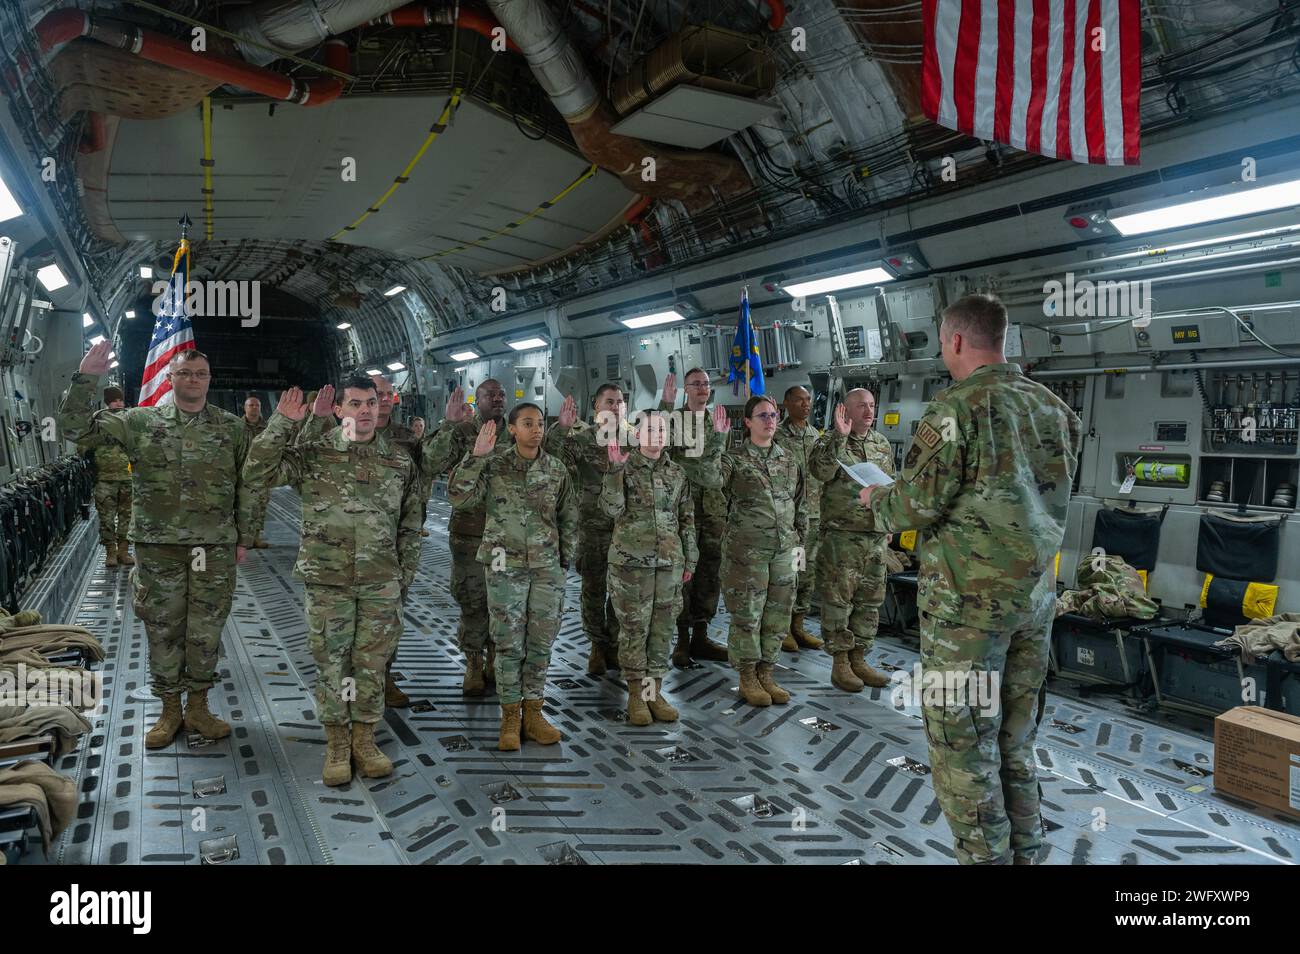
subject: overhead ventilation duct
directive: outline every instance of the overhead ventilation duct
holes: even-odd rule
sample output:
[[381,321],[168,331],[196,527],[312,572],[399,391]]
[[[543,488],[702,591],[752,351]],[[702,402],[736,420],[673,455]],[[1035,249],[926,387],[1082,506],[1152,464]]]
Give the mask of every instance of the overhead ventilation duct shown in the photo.
[[404,5],[402,0],[264,0],[249,6],[232,9],[226,14],[226,26],[232,32],[255,43],[237,42],[240,52],[247,61],[263,66],[278,58],[277,54],[254,43],[266,44],[289,53],[296,53],[369,22]]
[[[537,80],[570,127],[579,150],[592,162],[620,177],[630,191],[660,198],[676,198],[692,211],[715,203],[714,188],[724,199],[745,192],[752,184],[740,161],[715,153],[672,150],[611,132],[615,115],[598,91],[582,59],[544,0],[488,0],[493,13],[526,57]],[[654,159],[655,177],[650,182],[641,178],[646,159]]]
[[625,116],[654,98],[683,83],[706,89],[748,97],[766,96],[775,87],[778,65],[759,37],[713,27],[691,25],[681,30],[631,66],[626,74],[614,82],[611,94],[612,103],[619,114]]
[[[489,39],[495,39],[493,31],[501,27],[492,18],[472,9],[447,7],[435,8],[417,4],[402,7],[370,21],[369,25],[419,29],[434,25],[451,26],[471,31]],[[516,54],[522,52],[507,35],[506,40],[507,48]]]

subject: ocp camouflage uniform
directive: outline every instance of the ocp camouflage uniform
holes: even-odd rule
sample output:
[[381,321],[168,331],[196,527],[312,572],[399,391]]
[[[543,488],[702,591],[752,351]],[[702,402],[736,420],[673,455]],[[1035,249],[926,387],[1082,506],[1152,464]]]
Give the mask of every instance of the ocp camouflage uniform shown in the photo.
[[606,449],[597,442],[598,428],[577,421],[573,427],[554,426],[546,432],[544,447],[548,453],[564,461],[569,467],[575,485],[580,491],[577,562],[576,568],[581,577],[581,613],[584,630],[592,643],[611,654],[620,646],[619,619],[607,587],[608,559],[613,523],[600,506],[603,476],[608,469]]
[[133,606],[148,632],[151,684],[156,696],[204,692],[215,683],[221,632],[231,605],[236,577],[236,543],[247,536],[236,502],[249,436],[239,418],[210,404],[192,415],[174,405],[91,411],[97,378],[76,372],[59,412],[59,424],[69,439],[78,440],[87,435],[101,436],[123,448],[132,464],[132,517],[128,538],[135,544],[136,564],[132,572]]
[[[255,511],[251,517],[252,524],[256,529],[256,540],[262,540],[265,523],[266,511],[269,504],[269,488],[264,488],[261,498],[256,501]],[[241,418],[247,431],[250,445],[267,427],[267,418],[261,418],[255,423],[249,422],[246,417]]]
[[[125,549],[128,541],[128,530],[131,518],[131,475],[129,458],[121,446],[101,435],[87,435],[76,443],[78,451],[93,456],[96,472],[93,494],[99,519],[99,542],[108,549]],[[106,409],[105,413],[121,413],[121,409]]]
[[[685,471],[690,485],[699,553],[696,569],[692,579],[683,586],[683,605],[678,620],[679,627],[707,627],[717,612],[721,585],[719,573],[722,556],[722,541],[726,526],[727,504],[719,488],[719,473],[720,461],[729,435],[713,431],[710,411],[695,413],[693,424],[697,434],[701,432],[705,434],[705,448],[700,456],[689,456],[687,447],[673,446],[669,451],[673,461]],[[671,404],[661,400],[659,410],[673,411]],[[684,415],[689,413],[684,406],[680,411]]]
[[[400,596],[413,579],[419,558],[419,504],[415,468],[409,455],[379,432],[366,444],[347,439],[341,427],[316,442],[288,447],[295,423],[277,412],[261,437],[254,441],[243,470],[242,508],[252,509],[271,486],[290,485],[300,494],[302,510],[301,543],[293,575],[303,581],[309,645],[317,667],[316,697],[319,719],[323,725],[377,724],[384,710],[384,668],[401,635]],[[345,699],[343,679],[355,679],[355,699]]]
[[497,692],[502,706],[543,698],[552,645],[560,625],[563,606],[565,569],[572,560],[577,542],[577,503],[565,464],[540,449],[537,458],[528,461],[512,444],[481,457],[469,453],[453,471],[448,484],[448,496],[457,514],[485,510],[482,535],[476,558],[484,571],[491,635],[496,647],[495,664]]
[[811,607],[812,596],[816,593],[817,565],[820,546],[820,513],[822,494],[822,481],[813,473],[809,463],[809,455],[823,433],[809,423],[797,428],[787,416],[778,427],[774,440],[795,457],[805,476],[805,496],[803,504],[806,514],[808,528],[804,546],[804,569],[799,571],[793,613],[797,616],[806,615]]
[[732,619],[728,638],[729,661],[736,668],[757,663],[774,664],[790,621],[796,581],[797,548],[803,545],[807,529],[807,512],[802,506],[804,478],[795,457],[776,444],[764,449],[748,441],[724,454],[721,460],[721,490],[727,503],[720,572],[723,597]]
[[1055,599],[1054,557],[1061,545],[1080,436],[1080,420],[1057,396],[1024,376],[1017,365],[985,365],[935,397],[919,425],[898,481],[873,493],[871,505],[879,530],[918,529],[918,607],[921,612],[922,661],[925,671],[972,673],[1000,679],[1000,709],[991,717],[958,696],[922,706],[936,793],[952,830],[959,862],[973,863],[1031,863],[1043,840],[1033,743],[1041,711]]
[[685,471],[664,452],[654,461],[634,448],[624,466],[603,476],[599,507],[613,523],[610,544],[607,552],[609,588],[620,623],[618,650],[623,674],[627,680],[660,679],[667,673],[675,623],[681,607],[683,574],[695,570],[698,558],[693,501]]
[[1147,594],[1142,579],[1137,570],[1115,555],[1087,555],[1080,563],[1077,576],[1079,589],[1065,591],[1056,600],[1056,615],[1074,613],[1098,619],[1153,619],[1159,611],[1159,607]]
[[873,429],[862,436],[842,434],[833,427],[819,439],[809,459],[812,475],[822,481],[822,533],[817,572],[821,625],[826,652],[832,655],[861,648],[865,653],[872,648],[879,625],[879,610],[885,599],[887,570],[885,565],[886,533],[878,530],[872,512],[861,505],[858,494],[862,486],[842,470],[840,464],[874,463],[890,476],[894,474],[893,450],[888,440]]

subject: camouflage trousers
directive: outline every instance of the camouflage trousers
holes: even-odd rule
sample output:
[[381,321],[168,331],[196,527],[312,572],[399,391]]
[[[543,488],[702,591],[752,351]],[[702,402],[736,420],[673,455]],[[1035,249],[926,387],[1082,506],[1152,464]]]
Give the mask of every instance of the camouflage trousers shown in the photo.
[[793,610],[795,614],[805,615],[809,612],[814,594],[819,595],[816,589],[818,569],[817,562],[820,549],[820,541],[819,518],[809,518],[807,532],[805,540],[804,569],[798,572],[796,593]]
[[722,548],[721,579],[723,597],[731,618],[728,639],[729,661],[733,667],[760,662],[774,663],[778,657],[781,643],[788,633],[796,585],[795,553],[793,549],[772,553],[728,540]]
[[620,624],[618,636],[618,656],[623,675],[626,679],[661,678],[669,671],[669,659],[675,631],[675,620],[681,608],[684,564],[657,568],[616,565],[610,564],[608,577],[609,589]]
[[458,646],[466,656],[483,653],[489,640],[488,597],[485,582],[485,566],[477,561],[477,552],[482,542],[481,537],[449,533],[449,543],[452,559],[450,589],[460,609],[460,617],[457,633]]
[[[722,542],[726,525],[725,516],[719,516],[699,500],[697,495],[695,522],[697,534],[698,556],[696,568],[691,580],[683,586],[683,604],[677,623],[687,625],[710,622],[717,613],[721,586],[720,569],[722,558]],[[709,499],[706,491],[703,499]]]
[[255,530],[257,539],[263,539],[266,516],[270,498],[270,488],[264,488],[257,493],[255,498],[253,520],[252,525]]
[[880,608],[885,599],[887,570],[884,562],[885,534],[827,530],[822,536],[818,557],[817,580],[821,607],[819,616],[825,651],[832,654],[860,648],[867,652],[871,649],[879,626]]
[[319,721],[324,725],[379,722],[383,715],[386,663],[395,652],[401,633],[399,584],[395,581],[389,584],[365,586],[338,586],[304,584],[304,606],[308,629],[308,642],[317,670],[315,693]]
[[100,543],[107,547],[114,547],[119,544],[126,544],[132,509],[131,496],[132,486],[130,481],[111,481],[101,480],[94,483],[93,494],[99,519],[99,535]]
[[585,524],[579,527],[579,546],[576,562],[576,568],[581,577],[581,616],[584,630],[593,644],[612,649],[620,645],[619,621],[607,582],[608,554],[613,527]]
[[207,690],[215,683],[222,628],[230,611],[236,579],[236,554],[234,545],[195,546],[135,543],[135,565],[131,572],[134,613],[144,622],[148,639],[151,685],[155,695]]
[[936,795],[953,833],[958,860],[964,864],[1010,864],[1014,857],[1033,858],[1041,847],[1043,835],[1034,744],[1042,707],[1049,651],[1051,621],[1008,632],[987,632],[921,613],[921,661],[924,673],[953,673],[962,685],[971,674],[985,682],[986,706],[968,692],[923,699],[922,707]]
[[496,646],[495,669],[497,694],[502,705],[517,703],[524,699],[542,699],[551,655],[551,648],[559,629],[563,607],[565,571],[558,563],[551,566],[534,568],[509,567],[486,572],[491,637]]

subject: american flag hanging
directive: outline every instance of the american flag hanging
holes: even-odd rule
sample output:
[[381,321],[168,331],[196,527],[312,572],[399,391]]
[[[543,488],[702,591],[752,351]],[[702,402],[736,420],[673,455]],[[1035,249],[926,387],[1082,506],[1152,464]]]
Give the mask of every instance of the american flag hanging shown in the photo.
[[1117,165],[1138,165],[1140,148],[1141,33],[1139,0],[923,0],[922,106],[926,117],[942,126],[980,139],[1000,142],[1025,151],[1078,162]]
[[187,238],[182,238],[174,259],[168,286],[164,292],[150,344],[138,402],[138,406],[158,406],[172,402],[172,387],[166,372],[173,357],[181,351],[196,348],[191,324],[186,309],[186,286],[190,270],[190,247]]

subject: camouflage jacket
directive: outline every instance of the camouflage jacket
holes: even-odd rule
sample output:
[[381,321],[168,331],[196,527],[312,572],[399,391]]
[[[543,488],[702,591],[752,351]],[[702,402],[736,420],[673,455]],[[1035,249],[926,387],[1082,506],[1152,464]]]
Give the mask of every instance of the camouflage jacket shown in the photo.
[[851,466],[863,462],[872,462],[892,477],[895,472],[892,446],[884,436],[872,429],[860,437],[852,434],[843,435],[833,428],[821,436],[809,458],[809,466],[812,474],[823,482],[821,508],[821,531],[836,530],[858,532],[877,532],[873,513],[861,505],[858,494],[862,486],[843,470],[841,463]]
[[1111,554],[1103,557],[1088,554],[1081,560],[1078,571],[1078,589],[1064,592],[1057,598],[1056,615],[1074,613],[1098,619],[1117,619],[1122,618],[1153,619],[1160,609],[1147,595],[1142,579],[1136,570],[1119,557]]
[[818,440],[822,437],[822,432],[810,424],[806,424],[798,431],[787,416],[778,427],[774,439],[784,449],[794,455],[805,475],[805,498],[804,505],[807,510],[809,523],[819,520],[822,492],[822,480],[813,471],[809,463],[809,457]]
[[[289,484],[301,495],[303,533],[294,575],[308,583],[339,586],[394,584],[407,589],[416,573],[420,548],[421,507],[410,457],[381,434],[364,444],[348,440],[341,427],[316,442],[289,446],[295,423],[277,412],[264,433],[254,441],[243,469],[243,486],[240,497],[241,510],[255,506],[257,490]],[[250,545],[252,533],[240,543]]]
[[457,512],[484,510],[485,522],[477,558],[480,563],[491,565],[495,557],[502,557],[505,566],[535,568],[558,565],[569,567],[577,546],[578,503],[565,464],[541,450],[536,459],[527,460],[510,444],[480,458],[468,453],[452,472],[448,484],[448,498]]
[[596,441],[599,430],[596,426],[578,422],[572,427],[553,426],[546,433],[544,447],[548,453],[564,461],[569,468],[575,484],[580,488],[580,525],[596,530],[610,531],[614,522],[603,510],[600,502],[604,476],[609,469],[607,450]]
[[[486,506],[481,502],[475,506],[459,507],[454,508],[448,526],[449,533],[472,537],[483,537],[486,521]],[[454,465],[456,460],[471,455],[481,423],[476,414],[471,419],[441,428],[439,433],[446,431],[451,434],[459,453],[448,466]],[[507,429],[504,416],[497,432],[493,455],[514,447],[514,439]]]
[[132,465],[132,515],[129,539],[136,543],[182,545],[231,545],[248,537],[237,504],[240,474],[249,446],[248,431],[236,416],[209,404],[192,416],[171,405],[92,412],[91,405],[97,385],[97,377],[76,372],[57,418],[66,438],[76,441],[101,438],[124,449]]
[[[130,459],[121,445],[101,434],[87,434],[76,442],[78,453],[91,455],[95,462],[97,482],[119,483],[131,481]],[[105,413],[117,414],[122,413],[125,409],[105,409]]]
[[[681,446],[670,447],[670,457],[684,470],[691,485],[692,499],[703,513],[718,520],[726,519],[727,503],[720,491],[721,485],[720,461],[727,446],[728,434],[714,432],[710,411],[695,412],[691,418],[693,435],[701,433],[705,434],[704,450],[698,457],[687,454],[689,448]],[[674,411],[670,403],[660,400],[659,411]],[[684,406],[680,410],[684,417],[688,412]]]
[[722,491],[727,502],[726,543],[730,547],[742,546],[768,557],[804,544],[807,530],[807,514],[802,505],[804,479],[795,457],[775,443],[768,448],[760,448],[747,439],[741,446],[732,449],[722,456],[721,465]]
[[651,568],[677,566],[694,573],[698,553],[693,501],[685,471],[664,452],[655,462],[636,449],[631,452],[625,465],[603,475],[599,505],[603,513],[614,522],[608,558],[610,564]]
[[1066,404],[1041,385],[1026,378],[1016,364],[985,365],[934,397],[921,420],[897,482],[872,494],[871,507],[880,530],[918,529],[918,607],[924,613],[986,631],[1007,631],[1051,620],[1055,599],[1053,560],[1063,540],[1066,514],[1081,435],[1080,420]]
[[266,418],[261,418],[255,423],[249,422],[245,416],[240,418],[249,433],[250,441],[266,430],[268,423]]

